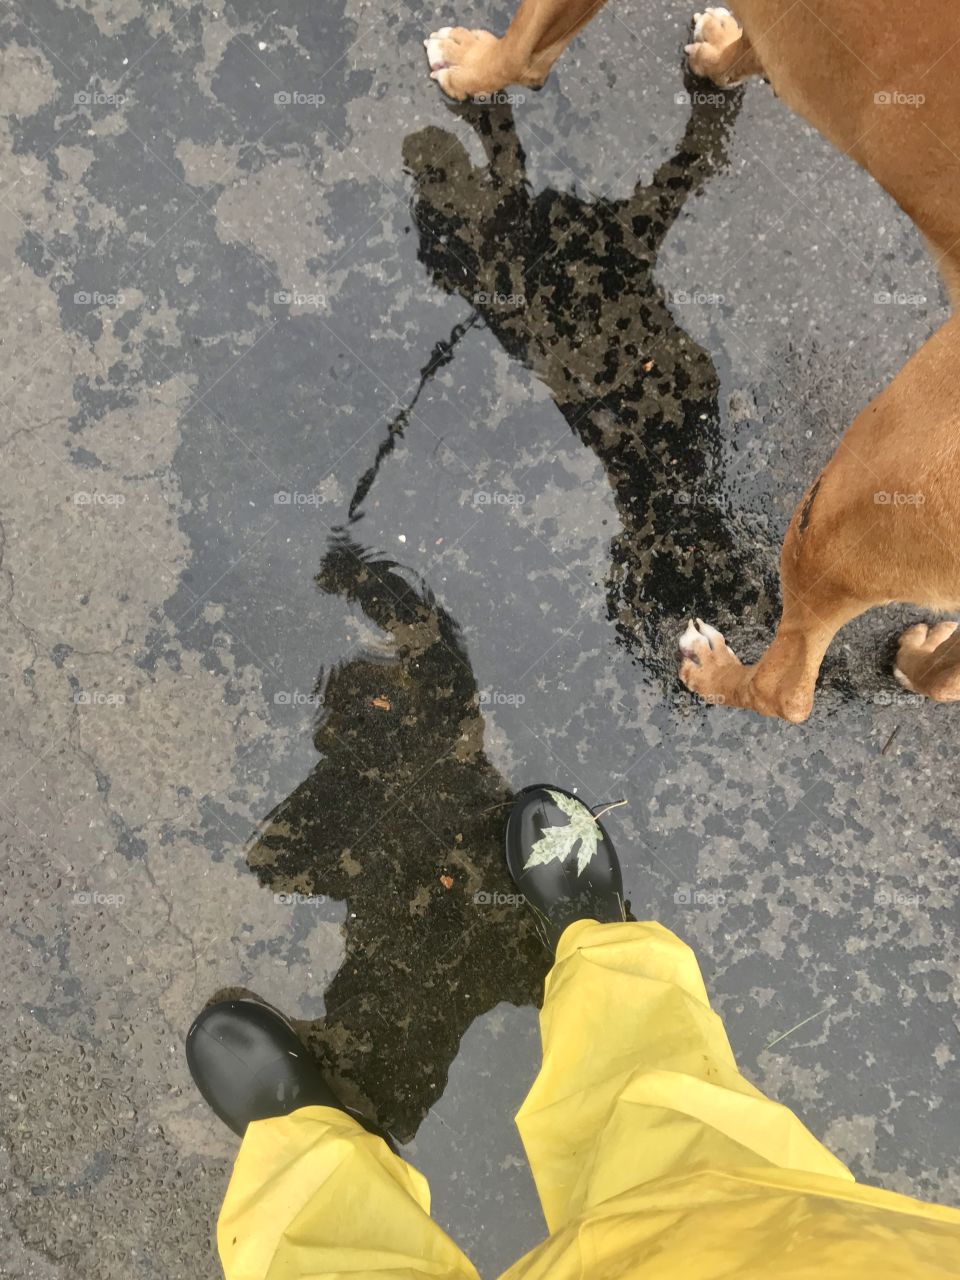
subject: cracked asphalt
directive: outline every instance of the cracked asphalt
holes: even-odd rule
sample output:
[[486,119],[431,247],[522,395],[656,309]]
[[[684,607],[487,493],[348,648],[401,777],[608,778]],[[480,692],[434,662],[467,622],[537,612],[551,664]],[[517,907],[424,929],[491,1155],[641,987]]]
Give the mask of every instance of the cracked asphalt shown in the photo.
[[226,991],[253,990],[293,1018],[344,1099],[387,1126],[433,1185],[435,1215],[490,1278],[541,1237],[544,1227],[511,1118],[538,1066],[536,1011],[547,963],[502,867],[502,819],[513,792],[549,780],[597,802],[629,801],[608,816],[635,914],[658,918],[693,944],[745,1075],[798,1114],[864,1181],[958,1205],[957,711],[906,696],[892,680],[893,640],[917,611],[882,609],[845,628],[827,656],[813,718],[801,729],[697,703],[675,681],[675,638],[693,612],[719,624],[742,656],[758,655],[778,615],[778,547],[793,507],[851,419],[946,316],[946,299],[914,229],[876,186],[787,111],[765,84],[700,96],[681,71],[689,12],[640,0],[617,0],[577,40],[544,90],[487,107],[451,108],[428,79],[421,38],[442,17],[503,30],[506,5],[426,14],[402,1],[5,0],[0,9],[0,224],[4,306],[0,321],[0,599],[3,1086],[0,1101],[0,1272],[27,1280],[175,1280],[219,1275],[212,1232],[236,1145],[191,1087],[181,1043],[195,1012]]

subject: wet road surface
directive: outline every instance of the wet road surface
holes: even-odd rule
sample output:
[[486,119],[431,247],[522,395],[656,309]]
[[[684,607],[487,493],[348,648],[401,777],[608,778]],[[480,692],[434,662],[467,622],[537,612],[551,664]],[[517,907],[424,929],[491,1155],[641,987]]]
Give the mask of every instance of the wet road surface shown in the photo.
[[946,313],[917,235],[872,183],[791,116],[763,84],[716,96],[683,79],[686,12],[632,0],[603,12],[542,92],[487,108],[448,106],[427,78],[420,42],[435,16],[504,27],[507,9],[427,16],[412,8],[293,0],[282,7],[128,1],[8,3],[1,14],[5,1098],[0,1106],[0,1191],[10,1236],[2,1243],[10,1275],[213,1278],[211,1236],[234,1149],[185,1073],[181,1037],[198,1009],[218,992],[248,989],[286,1010],[325,1064],[335,1087],[388,1127],[432,1181],[436,1216],[493,1277],[543,1232],[511,1116],[537,1066],[536,1006],[547,964],[524,912],[510,900],[500,841],[508,798],[536,780],[576,788],[590,803],[627,799],[609,818],[637,914],[661,919],[693,945],[747,1077],[796,1110],[860,1178],[958,1204],[956,882],[959,715],[904,695],[891,678],[893,641],[913,610],[877,610],[838,637],[825,665],[814,716],[802,729],[701,705],[674,680],[676,636],[691,613],[719,624],[743,656],[755,657],[778,616],[777,554],[791,510],[854,416]]

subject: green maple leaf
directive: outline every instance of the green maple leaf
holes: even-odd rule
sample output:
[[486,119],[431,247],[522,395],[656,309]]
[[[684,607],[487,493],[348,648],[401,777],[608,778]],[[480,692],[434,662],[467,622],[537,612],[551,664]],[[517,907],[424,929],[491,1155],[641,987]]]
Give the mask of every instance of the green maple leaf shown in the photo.
[[577,859],[577,875],[582,874],[595,854],[601,835],[599,826],[587,808],[576,799],[555,791],[547,791],[558,807],[571,819],[568,825],[546,827],[532,849],[529,857],[524,865],[524,871],[554,860],[564,862],[579,844]]

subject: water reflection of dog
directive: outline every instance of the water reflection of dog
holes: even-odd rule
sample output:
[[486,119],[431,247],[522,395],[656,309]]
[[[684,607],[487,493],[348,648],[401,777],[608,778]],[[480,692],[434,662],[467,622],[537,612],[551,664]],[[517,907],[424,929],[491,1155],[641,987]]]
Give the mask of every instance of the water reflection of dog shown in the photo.
[[[709,355],[678,325],[654,276],[659,248],[687,201],[725,161],[729,128],[740,106],[733,95],[710,105],[694,105],[677,154],[659,166],[650,183],[621,200],[587,199],[551,188],[533,195],[525,179],[524,157],[509,107],[463,109],[485,148],[486,166],[474,166],[464,146],[451,134],[432,125],[406,138],[403,158],[415,181],[414,214],[420,237],[419,255],[438,285],[470,302],[509,354],[532,369],[545,384],[574,432],[603,461],[624,529],[612,542],[607,605],[622,638],[652,665],[674,678],[673,625],[709,602],[716,612],[718,596],[732,615],[756,610],[764,590],[756,563],[727,508],[719,439],[718,376]],[[671,643],[659,642],[664,623]]]
[[373,557],[343,537],[326,554],[317,582],[321,590],[356,603],[368,621],[391,637],[390,654],[351,657],[317,684],[323,710],[313,740],[321,758],[305,781],[270,814],[248,860],[274,892],[324,895],[347,901],[345,960],[324,995],[326,1018],[300,1027],[346,1101],[355,1103],[403,1140],[408,1140],[445,1086],[448,1068],[471,1021],[500,1002],[538,1003],[547,966],[542,947],[504,869],[502,839],[509,789],[485,755],[477,686],[457,624],[422,584],[413,585],[394,562]]

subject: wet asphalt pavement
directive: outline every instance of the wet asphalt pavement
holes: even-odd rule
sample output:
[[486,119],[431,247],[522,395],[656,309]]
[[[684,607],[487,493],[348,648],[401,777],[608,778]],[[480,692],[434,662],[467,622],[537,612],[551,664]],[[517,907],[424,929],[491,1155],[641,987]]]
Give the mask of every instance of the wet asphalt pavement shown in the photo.
[[547,963],[502,867],[503,815],[515,789],[541,780],[575,789],[591,803],[629,800],[608,817],[635,914],[659,919],[693,944],[745,1075],[798,1113],[863,1180],[959,1204],[956,890],[959,712],[906,696],[891,679],[893,640],[917,611],[882,609],[846,628],[829,652],[811,721],[799,728],[697,703],[675,680],[675,638],[691,613],[721,625],[740,656],[757,657],[778,615],[778,547],[793,507],[851,419],[946,315],[944,294],[913,228],[878,189],[785,109],[762,82],[722,96],[683,80],[687,10],[632,0],[608,8],[576,43],[544,90],[484,108],[447,105],[427,77],[421,37],[443,18],[503,29],[507,7],[426,13],[402,4],[21,2],[0,8],[0,208],[5,304],[0,322],[2,613],[3,1098],[0,1102],[0,1270],[17,1277],[211,1278],[219,1274],[211,1234],[236,1144],[202,1104],[186,1073],[181,1038],[205,1001],[231,990],[255,991],[294,1018],[344,1098],[388,1127],[433,1184],[435,1215],[491,1278],[544,1231],[511,1117],[537,1067],[536,1008]]

